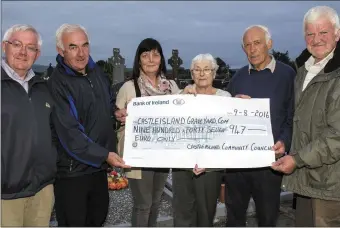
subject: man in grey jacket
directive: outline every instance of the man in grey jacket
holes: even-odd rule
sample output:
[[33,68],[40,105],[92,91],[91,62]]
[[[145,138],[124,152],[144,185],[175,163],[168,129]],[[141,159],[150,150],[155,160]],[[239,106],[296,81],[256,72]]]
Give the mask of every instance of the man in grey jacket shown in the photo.
[[304,17],[304,30],[307,49],[296,59],[297,69],[298,69],[295,88],[295,109],[292,144],[290,155],[283,157],[274,163],[272,168],[287,174],[284,178],[282,184],[282,189],[297,193],[296,216],[296,226],[340,226],[340,108],[340,29],[339,16],[334,9],[324,6],[318,6],[309,10]]

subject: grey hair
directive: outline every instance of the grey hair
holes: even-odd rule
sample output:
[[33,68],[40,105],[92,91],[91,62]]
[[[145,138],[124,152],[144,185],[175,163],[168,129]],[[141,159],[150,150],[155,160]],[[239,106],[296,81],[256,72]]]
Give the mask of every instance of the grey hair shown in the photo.
[[198,62],[205,61],[210,61],[214,72],[213,78],[215,78],[216,74],[217,71],[219,67],[216,60],[210,53],[205,53],[207,54],[200,54],[196,56],[193,58],[191,63],[190,70],[193,70],[196,63]]
[[244,47],[244,43],[243,40],[245,35],[247,31],[253,28],[260,28],[265,33],[265,37],[266,43],[267,45],[271,39],[271,34],[268,28],[269,27],[267,27],[263,25],[253,25],[251,26],[250,26],[247,28],[245,30],[242,37],[242,47]]
[[[87,32],[85,28],[85,27],[82,26],[77,24],[67,24],[65,23],[58,28],[56,32],[56,43],[57,47],[62,48],[60,49],[64,50],[64,47],[62,41],[62,36],[66,33],[70,33],[72,32],[81,30],[82,31],[86,34],[87,38],[89,39],[88,33]],[[90,44],[90,41],[89,42]]]
[[38,42],[38,46],[41,47],[42,45],[42,40],[41,36],[37,30],[32,26],[27,24],[16,24],[12,26],[7,30],[6,31],[3,38],[3,41],[8,41],[15,32],[24,31],[30,31],[37,35]]
[[306,25],[307,23],[311,23],[315,22],[322,17],[326,17],[333,25],[335,29],[335,34],[340,28],[340,26],[339,17],[337,13],[333,8],[326,6],[317,6],[308,10],[308,12],[304,15],[303,26],[303,30],[305,33]]

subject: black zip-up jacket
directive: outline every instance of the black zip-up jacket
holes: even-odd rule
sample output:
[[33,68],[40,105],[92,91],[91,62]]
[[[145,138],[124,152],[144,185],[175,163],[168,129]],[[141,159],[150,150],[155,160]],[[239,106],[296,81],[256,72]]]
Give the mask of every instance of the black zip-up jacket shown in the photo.
[[20,84],[8,76],[6,72],[1,67],[1,199],[15,199],[33,196],[43,188],[49,184],[53,183],[56,173],[57,153],[53,139],[56,139],[51,118],[51,112],[54,107],[53,100],[48,90],[46,81],[35,75],[29,82],[28,94]]
[[92,173],[108,168],[106,161],[109,152],[115,152],[116,139],[113,127],[113,122],[111,118],[113,110],[112,95],[108,78],[90,57],[86,69],[87,74],[84,76],[67,66],[64,62],[63,58],[58,54],[57,59],[58,63],[48,81],[48,86],[56,104],[56,111],[52,114],[58,136],[59,142],[57,149],[58,151],[58,168],[57,177],[59,178],[80,176],[86,174]]

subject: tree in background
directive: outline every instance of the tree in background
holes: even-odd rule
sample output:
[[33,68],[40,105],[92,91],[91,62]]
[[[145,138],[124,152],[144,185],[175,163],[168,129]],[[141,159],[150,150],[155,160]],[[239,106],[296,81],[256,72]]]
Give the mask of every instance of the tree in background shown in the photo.
[[100,60],[95,63],[102,68],[104,68],[104,67],[106,63],[104,60]]
[[110,81],[111,85],[113,81],[113,68],[109,62],[108,61],[100,60],[99,60],[95,63],[100,67],[101,67],[104,72],[108,77]]
[[277,60],[286,64],[290,66],[296,71],[296,69],[294,61],[290,59],[289,54],[289,53],[287,50],[285,53],[277,51],[276,52],[273,48],[271,55],[272,54],[275,59],[276,60]]
[[191,74],[190,69],[186,69],[183,67],[179,67],[178,72],[178,77],[179,79],[190,80],[191,78]]
[[216,57],[215,59],[219,67],[216,74],[216,79],[222,79],[229,78],[231,75],[230,68],[229,64],[226,64],[220,57]]

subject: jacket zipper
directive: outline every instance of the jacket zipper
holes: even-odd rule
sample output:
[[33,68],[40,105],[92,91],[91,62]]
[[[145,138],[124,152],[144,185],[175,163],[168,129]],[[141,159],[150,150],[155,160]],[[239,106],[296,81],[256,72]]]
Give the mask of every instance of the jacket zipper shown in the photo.
[[27,95],[28,93],[29,102],[31,103],[32,88],[35,84],[41,83],[41,81],[36,82],[38,81],[34,82],[30,84],[28,84],[28,88]]
[[27,92],[29,101],[31,104],[31,93],[32,87],[33,85],[29,86],[28,87],[28,94]]
[[92,89],[93,89],[93,86],[92,81],[87,77],[89,76],[85,76],[89,83]]
[[87,75],[85,77],[89,83],[91,88],[91,93],[94,100],[96,100],[96,96],[93,87],[94,89],[94,87],[91,80],[90,79]]
[[74,160],[70,159],[69,171],[71,172],[73,167],[73,161]]

